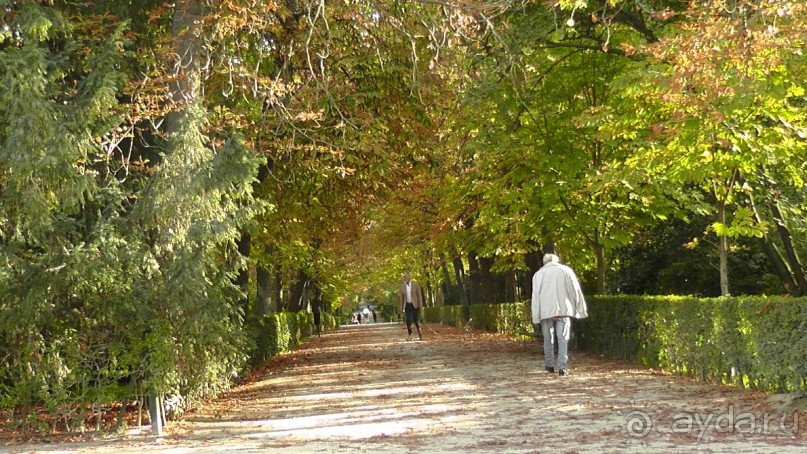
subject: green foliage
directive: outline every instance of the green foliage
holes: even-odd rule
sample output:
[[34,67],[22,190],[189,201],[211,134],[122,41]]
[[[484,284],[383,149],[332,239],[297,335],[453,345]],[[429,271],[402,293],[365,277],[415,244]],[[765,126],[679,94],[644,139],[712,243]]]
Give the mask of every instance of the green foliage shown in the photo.
[[[679,293],[684,289],[692,295],[703,296],[720,296],[717,266],[718,258],[715,248],[698,247],[694,248],[689,246],[693,239],[701,238],[710,220],[703,216],[692,216],[689,222],[673,219],[637,229],[632,244],[614,249],[611,255],[611,268],[608,274],[608,294],[666,295]],[[757,238],[738,237],[733,244],[732,251],[728,258],[733,293],[737,295],[784,294],[784,289],[772,272],[770,263],[758,247]]]
[[[133,389],[182,394],[192,401],[221,392],[246,362],[246,340],[238,301],[242,295],[232,280],[241,261],[234,244],[240,230],[263,208],[252,200],[252,184],[260,162],[237,136],[221,139],[217,147],[210,146],[204,132],[205,112],[191,105],[168,141],[172,148],[159,165],[144,169],[114,148],[112,137],[128,125],[119,115],[126,77],[120,72],[127,44],[122,26],[104,33],[102,39],[75,35],[56,10],[28,1],[2,11],[22,39],[0,45],[0,250],[3,266],[0,270],[0,399],[24,420],[34,406],[71,421],[89,404],[98,405],[135,398]],[[79,48],[76,39],[85,39],[95,47]]]
[[[259,364],[271,357],[286,351],[302,343],[316,331],[314,324],[313,314],[303,311],[295,313],[286,312],[269,314],[258,317],[250,321],[251,338],[255,340],[255,344],[251,347],[250,356],[252,364]],[[337,329],[338,322],[333,315],[326,313],[321,313],[321,330]]]
[[[589,318],[576,321],[573,330],[574,341],[578,347],[607,356],[638,361],[648,366],[661,368],[700,379],[777,392],[807,391],[807,338],[802,334],[807,326],[807,299],[752,297],[730,298],[698,298],[682,296],[660,296],[656,297],[623,295],[619,296],[594,296],[589,298]],[[532,334],[527,302],[509,304],[471,306],[472,326],[486,331],[528,337]],[[460,306],[424,308],[424,320],[433,323],[443,323],[459,327],[463,325]]]
[[461,306],[444,306],[440,307],[428,307],[421,310],[422,317],[425,322],[434,323],[441,323],[453,326],[460,327],[464,326],[465,321]]
[[[529,306],[527,302],[517,302],[519,303],[495,304],[474,304],[469,307],[471,317],[470,326],[477,329],[520,337],[532,337],[533,331],[529,311]],[[441,323],[462,328],[468,322],[463,317],[462,306],[444,306],[421,309],[425,322]]]
[[498,305],[498,313],[496,321],[497,324],[496,331],[503,334],[512,335],[521,338],[531,338],[535,336],[534,328],[531,321],[530,306],[530,301]]
[[0,345],[2,398],[13,409],[42,405],[65,414],[74,402],[107,402],[121,395],[119,381],[137,376],[139,362],[129,352],[139,350],[126,326],[135,316],[132,305],[136,298],[132,284],[143,271],[138,245],[128,244],[119,211],[122,195],[119,186],[102,165],[106,152],[92,137],[115,123],[116,95],[125,79],[114,67],[120,58],[122,27],[111,33],[84,62],[83,71],[71,73],[80,81],[64,81],[75,53],[67,26],[57,13],[27,3],[9,27],[22,33],[23,39],[0,48],[0,105],[0,186],[0,235],[4,268],[0,272]]
[[495,332],[497,327],[497,319],[498,311],[496,305],[482,304],[474,304],[469,307],[469,312],[471,320],[471,325],[475,328]]
[[644,364],[665,369],[704,380],[733,384],[775,392],[804,391],[807,387],[806,345],[803,330],[807,323],[807,299],[753,297],[700,299],[691,297],[643,297],[631,296],[605,297],[597,296],[589,300],[589,318],[578,322],[574,331],[579,347],[610,356],[638,360]]

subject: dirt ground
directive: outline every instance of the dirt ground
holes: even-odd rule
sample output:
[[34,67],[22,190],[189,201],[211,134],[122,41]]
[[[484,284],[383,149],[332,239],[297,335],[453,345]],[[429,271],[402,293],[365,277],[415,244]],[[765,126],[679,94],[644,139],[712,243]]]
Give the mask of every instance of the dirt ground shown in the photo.
[[545,373],[538,343],[437,325],[424,325],[424,341],[406,341],[405,325],[393,323],[342,327],[268,362],[255,379],[185,416],[181,422],[169,422],[165,437],[148,436],[148,427],[133,428],[124,434],[96,438],[85,442],[0,447],[3,452],[92,453],[122,453],[148,451],[168,453],[208,452],[287,453],[348,452],[382,453],[493,452],[523,453],[554,452],[805,452],[807,448],[807,417],[802,399],[702,383],[573,350],[569,376]]

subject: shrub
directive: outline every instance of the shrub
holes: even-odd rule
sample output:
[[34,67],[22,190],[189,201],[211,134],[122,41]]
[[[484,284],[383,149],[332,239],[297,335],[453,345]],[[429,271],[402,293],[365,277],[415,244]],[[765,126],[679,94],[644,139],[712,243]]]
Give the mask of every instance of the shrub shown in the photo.
[[[313,314],[305,311],[294,313],[287,312],[266,314],[254,319],[251,324],[252,336],[255,341],[250,356],[252,364],[258,364],[273,356],[288,350],[302,343],[310,336],[316,332],[314,324]],[[337,328],[337,320],[333,315],[326,313],[321,313],[321,327],[324,330]]]
[[[807,306],[807,298],[761,297],[702,298],[680,296],[623,296],[595,296],[588,298],[589,318],[576,321],[573,327],[573,342],[580,348],[608,356],[638,361],[643,364],[708,381],[739,385],[774,392],[807,391]],[[470,306],[471,326],[481,330],[525,337],[532,333],[528,302]],[[428,322],[439,322],[459,327],[464,324],[461,306],[424,308],[424,319]]]
[[577,346],[607,356],[638,360],[644,364],[709,381],[728,383],[775,392],[807,390],[807,338],[804,334],[807,323],[807,298],[756,297],[706,298],[681,297],[608,296],[589,298],[589,319],[579,321],[575,326]]

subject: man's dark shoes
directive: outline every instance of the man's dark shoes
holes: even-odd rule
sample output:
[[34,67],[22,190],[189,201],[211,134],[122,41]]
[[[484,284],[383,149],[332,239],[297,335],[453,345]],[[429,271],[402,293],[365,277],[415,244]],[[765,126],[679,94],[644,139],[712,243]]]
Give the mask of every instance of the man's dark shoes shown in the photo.
[[566,370],[562,369],[560,369],[558,373],[560,377],[561,376],[565,376],[566,374]]
[[549,373],[554,373],[554,367],[545,367],[545,371]]
[[419,340],[421,340],[422,342],[423,338],[421,333],[418,329],[418,336]]

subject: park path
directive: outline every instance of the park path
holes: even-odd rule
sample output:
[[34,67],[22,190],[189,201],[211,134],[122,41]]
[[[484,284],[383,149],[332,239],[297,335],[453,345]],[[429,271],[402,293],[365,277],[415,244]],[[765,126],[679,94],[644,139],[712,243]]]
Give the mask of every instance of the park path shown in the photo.
[[271,359],[252,380],[187,415],[181,422],[169,422],[167,435],[159,439],[149,436],[147,427],[130,429],[128,433],[80,443],[0,447],[10,452],[97,453],[163,452],[314,453],[343,452],[376,453],[504,452],[515,453],[561,452],[805,452],[807,448],[807,416],[784,404],[784,396],[768,396],[759,392],[702,383],[649,370],[628,362],[608,360],[582,352],[572,352],[571,373],[565,377],[544,373],[536,342],[516,340],[503,336],[438,325],[424,325],[424,341],[407,341],[403,324],[388,323],[345,327],[329,332],[288,353]]

